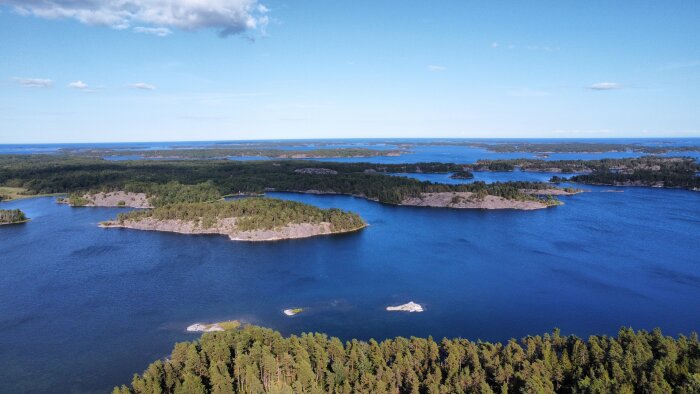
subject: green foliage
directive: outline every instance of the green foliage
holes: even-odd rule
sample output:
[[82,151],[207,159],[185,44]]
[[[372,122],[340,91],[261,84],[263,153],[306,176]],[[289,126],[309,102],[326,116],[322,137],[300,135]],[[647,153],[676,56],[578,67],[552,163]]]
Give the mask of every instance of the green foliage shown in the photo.
[[69,196],[68,200],[70,205],[75,206],[83,206],[87,205],[90,201],[84,197],[83,196],[82,194],[76,193],[71,193]]
[[210,203],[177,203],[157,207],[151,210],[132,211],[118,215],[117,221],[122,222],[129,220],[141,220],[145,218],[154,218],[158,220],[172,220],[193,221],[205,228],[210,228],[221,218],[236,218],[236,227],[241,231],[274,229],[291,224],[309,223],[316,224],[323,222],[331,223],[331,230],[336,231],[352,230],[365,226],[364,221],[356,214],[336,209],[321,209],[310,205],[292,201],[277,199],[252,197],[229,201],[222,201]]
[[219,200],[223,197],[220,192],[211,181],[201,183],[193,185],[185,185],[176,181],[172,181],[164,184],[141,182],[127,182],[122,189],[127,192],[138,193],[144,193],[148,196],[150,204],[156,207],[177,203],[185,203],[206,202]]
[[20,223],[24,222],[28,220],[24,212],[18,209],[14,209],[12,210],[0,210],[0,224],[9,224]]
[[154,362],[142,375],[135,376],[130,387],[115,388],[115,393],[196,392],[239,393],[494,393],[697,393],[700,386],[700,345],[697,336],[664,337],[658,329],[651,332],[621,329],[617,337],[591,336],[586,342],[574,336],[562,337],[557,329],[552,333],[504,343],[473,342],[463,339],[446,339],[436,342],[431,338],[396,338],[378,342],[353,340],[343,344],[339,339],[316,333],[284,338],[279,332],[248,325],[244,329],[206,334],[198,341],[176,345],[169,359]]

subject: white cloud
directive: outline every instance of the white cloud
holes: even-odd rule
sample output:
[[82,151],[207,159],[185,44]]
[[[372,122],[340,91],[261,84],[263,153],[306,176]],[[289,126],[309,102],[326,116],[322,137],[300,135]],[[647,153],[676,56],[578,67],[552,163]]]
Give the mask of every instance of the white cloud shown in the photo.
[[146,27],[138,26],[133,28],[133,31],[137,33],[147,34],[151,35],[155,35],[159,37],[165,37],[173,33],[170,29],[163,27]]
[[84,82],[80,80],[69,83],[67,86],[70,88],[82,91],[83,92],[92,93],[97,92],[103,89],[103,86],[94,86],[96,87],[91,86]]
[[615,82],[602,82],[598,83],[594,83],[587,88],[594,90],[612,90],[621,89],[624,87],[622,84]]
[[68,84],[68,87],[80,90],[84,90],[88,88],[88,85],[82,81],[78,80],[79,81],[72,82]]
[[24,87],[37,88],[45,88],[53,86],[53,81],[49,79],[33,78],[14,78],[18,83]]
[[438,65],[428,65],[427,67],[429,71],[434,72],[439,72],[446,71],[447,69],[447,67]]
[[491,45],[492,48],[497,48],[501,45],[497,42],[492,42]]
[[[49,19],[74,19],[89,25],[104,25],[119,29],[128,29],[134,24],[147,25],[138,27],[145,29],[173,28],[185,30],[194,30],[210,28],[218,30],[221,37],[256,30],[263,32],[269,20],[267,14],[270,10],[256,0],[0,0],[0,4],[12,6],[20,15],[29,15]],[[162,33],[166,30],[157,30]],[[146,31],[136,31],[142,33]]]
[[136,83],[134,83],[129,85],[129,87],[136,89],[145,90],[155,90],[156,88],[154,85],[146,83],[140,82]]

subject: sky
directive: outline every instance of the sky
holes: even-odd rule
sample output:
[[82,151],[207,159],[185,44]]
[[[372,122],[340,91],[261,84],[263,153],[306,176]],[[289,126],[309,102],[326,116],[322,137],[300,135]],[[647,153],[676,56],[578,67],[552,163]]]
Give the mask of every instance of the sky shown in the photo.
[[415,138],[419,137],[510,138],[700,137],[700,1],[468,1],[362,0],[344,1],[296,0],[0,0],[0,143],[166,141],[307,138]]

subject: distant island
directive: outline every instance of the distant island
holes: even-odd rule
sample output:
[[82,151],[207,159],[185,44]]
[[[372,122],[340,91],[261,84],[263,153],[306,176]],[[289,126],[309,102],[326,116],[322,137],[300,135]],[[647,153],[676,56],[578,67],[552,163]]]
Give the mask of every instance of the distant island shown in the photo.
[[312,159],[335,158],[365,158],[385,156],[389,157],[404,154],[406,150],[382,150],[363,148],[327,148],[303,150],[299,149],[279,149],[262,147],[258,148],[248,147],[229,148],[211,147],[202,148],[146,150],[136,149],[129,150],[104,148],[76,149],[61,149],[60,153],[70,156],[75,156],[99,158],[110,157],[138,157],[152,159],[220,159],[242,157],[264,157],[280,159]]
[[439,140],[427,142],[402,142],[395,145],[402,149],[409,149],[416,146],[463,146],[483,149],[498,153],[532,153],[544,158],[554,153],[602,153],[631,152],[651,154],[665,154],[671,152],[700,152],[700,145],[677,145],[662,143],[655,145],[649,145],[637,143],[591,142],[576,141],[570,142],[536,142],[514,141],[492,142],[482,142],[451,140]]
[[352,232],[366,227],[366,223],[356,214],[336,209],[323,209],[293,201],[267,198],[252,197],[243,199],[210,203],[181,203],[167,205],[150,210],[136,211],[121,214],[114,220],[101,223],[101,227],[173,232],[185,234],[216,234],[225,235],[236,241],[269,241],[310,237],[314,236]]
[[29,221],[24,212],[18,209],[14,209],[12,210],[0,210],[0,225],[4,225],[17,224],[24,223]]
[[616,393],[696,393],[699,386],[697,367],[700,363],[699,342],[696,334],[676,338],[665,336],[657,329],[651,332],[622,328],[616,336],[591,336],[586,340],[572,335],[564,336],[558,330],[542,336],[531,336],[503,343],[475,342],[465,339],[401,338],[387,339],[380,342],[354,340],[345,342],[318,332],[286,337],[276,331],[254,326],[241,326],[243,328],[205,334],[197,341],[176,344],[170,356],[154,362],[140,375],[135,375],[130,384],[114,388],[113,394],[185,392],[189,393],[224,392],[289,393],[293,392],[366,393],[566,393],[581,392]]

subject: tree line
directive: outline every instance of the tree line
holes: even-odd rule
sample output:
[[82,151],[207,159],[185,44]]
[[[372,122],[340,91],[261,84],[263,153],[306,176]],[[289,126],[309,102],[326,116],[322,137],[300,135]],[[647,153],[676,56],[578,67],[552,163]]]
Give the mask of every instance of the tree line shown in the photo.
[[169,358],[153,362],[141,375],[135,375],[131,383],[114,389],[113,394],[142,393],[447,393],[695,393],[700,392],[700,345],[697,334],[675,338],[666,336],[658,329],[648,332],[622,328],[615,337],[592,336],[585,340],[572,335],[563,337],[558,330],[541,336],[529,336],[517,341],[513,339],[505,343],[475,342],[464,339],[402,338],[388,339],[381,342],[352,340],[344,343],[338,339],[315,333],[286,337],[273,330],[247,325],[241,329],[203,335],[200,340],[176,344]]

